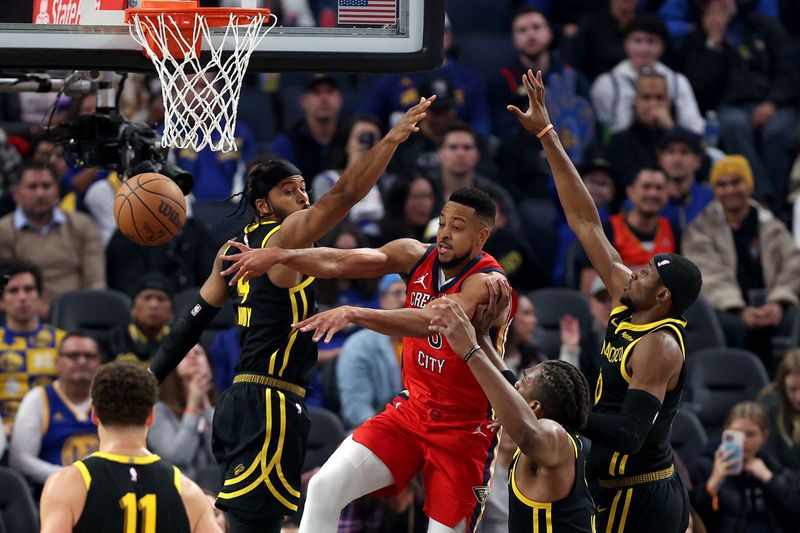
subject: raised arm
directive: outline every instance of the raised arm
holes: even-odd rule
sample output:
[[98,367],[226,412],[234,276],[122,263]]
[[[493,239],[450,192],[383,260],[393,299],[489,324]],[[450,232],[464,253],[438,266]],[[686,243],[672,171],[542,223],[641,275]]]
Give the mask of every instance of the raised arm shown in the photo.
[[507,379],[503,376],[490,359],[497,356],[492,347],[481,343],[480,349],[472,351],[478,344],[476,332],[466,313],[454,299],[438,299],[432,308],[435,313],[430,325],[430,330],[444,335],[453,350],[463,357],[470,353],[467,364],[489,400],[499,421],[524,454],[540,467],[553,467],[572,459],[572,447],[563,428],[553,421],[538,419],[531,406]]
[[[199,342],[202,332],[214,318],[228,297],[227,288],[224,279],[220,274],[222,261],[218,257],[214,262],[211,273],[188,308],[182,311],[182,314],[176,316],[174,324],[170,332],[162,342],[152,360],[149,367],[160,383],[173,371],[193,346]],[[224,246],[218,253],[223,252]]]
[[245,280],[267,273],[274,265],[280,264],[306,275],[322,279],[345,278],[372,278],[391,273],[407,273],[419,261],[429,246],[413,239],[399,239],[390,242],[378,249],[363,248],[355,249],[342,249],[321,247],[315,248],[287,249],[277,247],[253,249],[242,243],[235,241],[228,241],[229,245],[238,249],[241,253],[219,256],[219,260],[235,263],[221,273],[222,276],[234,275],[229,284],[234,285],[241,277]]
[[309,208],[293,213],[282,224],[282,229],[269,241],[268,246],[278,246],[286,248],[300,248],[310,246],[325,234],[336,224],[345,218],[353,206],[369,192],[383,174],[398,145],[407,140],[411,133],[420,131],[416,124],[426,116],[426,111],[436,96],[429,98],[421,98],[420,103],[408,110],[400,121],[364,156],[345,170],[341,177],[331,189]]
[[522,78],[529,100],[529,109],[524,113],[512,104],[507,107],[516,117],[526,130],[536,135],[540,139],[554,178],[559,198],[562,205],[569,225],[579,239],[593,266],[603,280],[613,300],[617,301],[630,277],[630,270],[622,264],[620,257],[604,234],[597,209],[590,195],[573,164],[564,150],[557,134],[551,124],[545,104],[545,91],[540,71],[534,76],[530,69]]

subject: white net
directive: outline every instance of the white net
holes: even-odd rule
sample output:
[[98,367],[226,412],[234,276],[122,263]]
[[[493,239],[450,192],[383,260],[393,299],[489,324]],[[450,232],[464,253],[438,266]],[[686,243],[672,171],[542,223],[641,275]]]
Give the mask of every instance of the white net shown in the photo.
[[[199,151],[206,147],[214,151],[236,151],[235,132],[238,104],[242,82],[252,52],[277,21],[273,14],[266,15],[259,13],[245,16],[230,12],[224,33],[215,34],[213,40],[207,17],[199,12],[188,14],[161,13],[156,15],[133,15],[129,24],[131,35],[144,49],[154,64],[161,81],[165,115],[161,146]],[[207,47],[209,56],[205,61],[199,52],[201,43]],[[265,27],[265,22],[271,18],[272,24]]]

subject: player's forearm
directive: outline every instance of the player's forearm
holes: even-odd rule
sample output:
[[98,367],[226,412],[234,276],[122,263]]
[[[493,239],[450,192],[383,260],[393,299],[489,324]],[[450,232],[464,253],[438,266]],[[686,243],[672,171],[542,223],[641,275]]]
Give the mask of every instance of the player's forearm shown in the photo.
[[366,195],[376,183],[385,170],[396,150],[398,145],[388,140],[384,137],[366,154],[344,171],[341,177],[329,193],[335,195],[338,201],[349,209],[366,196]]
[[481,347],[489,360],[496,369],[501,372],[509,370],[502,357],[496,350],[491,338],[487,335],[478,336],[478,343]]
[[428,326],[433,315],[428,309],[416,309],[412,308],[391,310],[381,310],[368,308],[352,307],[349,311],[348,319],[353,323],[385,335],[396,337],[428,337],[430,333]]
[[468,366],[488,398],[498,420],[514,441],[524,450],[535,449],[543,437],[543,431],[540,427],[536,416],[521,394],[515,389],[497,368],[486,348],[482,347],[480,351],[476,352],[468,361]]
[[579,174],[563,148],[555,130],[551,130],[540,139],[553,175],[558,195],[570,227],[580,236],[579,229],[584,225],[601,225],[597,209]]
[[342,277],[350,278],[373,277],[383,275],[382,271],[377,270],[378,265],[374,251],[367,249],[353,249],[347,250],[332,248],[319,247],[317,248],[287,249],[269,248],[265,249],[265,253],[278,253],[280,258],[277,262],[306,275],[322,279],[330,279]]

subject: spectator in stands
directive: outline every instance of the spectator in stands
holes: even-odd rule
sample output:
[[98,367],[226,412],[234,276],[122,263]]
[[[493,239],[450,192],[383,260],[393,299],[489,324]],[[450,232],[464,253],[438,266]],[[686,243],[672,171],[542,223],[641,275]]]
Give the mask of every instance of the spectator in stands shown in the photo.
[[470,124],[474,130],[484,137],[491,133],[491,122],[486,93],[481,80],[473,71],[456,61],[452,54],[455,40],[448,19],[446,15],[444,30],[444,60],[441,66],[428,73],[394,74],[380,76],[358,107],[359,111],[377,116],[380,120],[393,124],[408,109],[419,102],[420,96],[430,94],[421,91],[421,84],[428,76],[437,76],[449,78],[455,87],[454,94],[456,98],[456,114],[458,119]]
[[707,185],[698,183],[697,176],[702,163],[703,153],[700,137],[692,132],[682,128],[676,127],[666,133],[659,142],[657,146],[658,165],[668,178],[668,187],[669,201],[660,214],[667,217],[673,225],[680,227],[681,231],[685,231],[687,227],[713,199],[713,192]]
[[90,384],[101,364],[101,357],[97,342],[83,332],[71,332],[64,337],[60,345],[56,362],[58,380],[48,385],[33,388],[28,392],[20,405],[13,429],[9,452],[9,465],[22,474],[36,486],[42,486],[49,475],[79,459],[96,451],[98,447],[97,427],[91,417]]
[[520,125],[506,109],[506,105],[515,105],[524,109],[527,105],[527,96],[520,77],[529,69],[541,71],[551,94],[559,96],[547,102],[551,120],[564,143],[564,148],[574,161],[580,162],[584,150],[594,138],[595,120],[589,99],[589,84],[583,74],[566,65],[557,51],[551,50],[553,34],[547,19],[541,11],[532,6],[523,5],[513,13],[511,30],[513,45],[517,52],[516,61],[503,67],[495,78],[489,82],[490,109],[492,113],[493,132],[502,138],[509,137],[519,133]]
[[581,71],[593,80],[602,73],[610,70],[621,61],[625,59],[623,44],[627,31],[628,26],[636,15],[637,0],[610,0],[608,8],[591,16],[585,16],[573,41],[567,45],[567,56],[573,66]]
[[[321,279],[316,281],[315,295],[319,306],[324,309],[329,309],[345,305],[361,307],[378,308],[379,304],[379,296],[377,292],[378,280],[374,279],[356,279],[339,278],[335,279]],[[336,226],[319,241],[320,246],[344,249],[364,248],[369,246],[364,235],[352,223],[342,222]],[[325,362],[339,355],[346,339],[361,328],[352,324],[333,335],[331,341],[318,345],[318,362]]]
[[675,113],[675,123],[700,135],[704,132],[705,123],[700,114],[691,85],[684,75],[674,71],[659,61],[663,55],[667,44],[666,28],[661,20],[652,14],[635,18],[628,27],[624,44],[626,58],[609,71],[599,76],[591,87],[591,99],[599,121],[604,130],[616,133],[623,131],[634,123],[633,103],[636,98],[636,83],[642,72],[656,73],[663,77],[667,85],[667,91]]
[[760,395],[760,400],[767,414],[769,422],[769,434],[764,449],[784,467],[800,472],[800,348],[794,348],[785,355],[778,366],[773,382],[764,389]]
[[299,104],[304,113],[304,118],[293,125],[289,131],[278,136],[274,141],[271,151],[293,163],[302,171],[304,176],[311,178],[332,166],[332,150],[342,130],[339,123],[343,99],[338,83],[333,77],[319,73],[310,80],[299,100]]
[[797,304],[800,290],[800,252],[784,224],[751,198],[753,187],[753,174],[747,161],[742,155],[732,155],[717,161],[711,171],[711,183],[716,199],[690,224],[683,243],[684,254],[702,269],[704,280],[702,293],[716,310],[729,346],[749,349],[760,356],[768,369],[772,368],[771,337],[783,321],[786,308]]
[[[393,338],[367,329],[363,329],[350,336],[345,342],[336,367],[336,377],[341,403],[341,415],[347,429],[354,428],[379,412],[402,388],[400,365],[402,358],[402,338]],[[378,288],[380,309],[389,310],[403,308],[405,299],[405,284],[398,274],[390,274],[381,278]]]
[[124,326],[117,326],[109,332],[104,354],[108,362],[118,360],[147,364],[158,348],[160,343],[170,330],[169,324],[173,315],[173,290],[169,279],[157,272],[147,272],[140,277],[134,286],[131,313],[132,322]]
[[[436,98],[428,109],[426,119],[419,124],[419,135],[413,135],[404,143],[399,146],[393,159],[391,167],[396,171],[407,172],[414,169],[430,177],[435,177],[440,171],[437,153],[444,140],[446,134],[452,126],[459,123],[456,114],[457,99],[455,86],[450,78],[441,75],[424,78],[420,83],[420,92],[424,95],[436,95]],[[479,145],[484,143],[475,135],[476,140]],[[479,149],[479,154],[483,152]]]
[[787,180],[798,123],[798,97],[800,93],[800,70],[795,59],[792,42],[778,21],[751,11],[745,2],[730,0],[703,0],[702,23],[687,37],[682,55],[684,59],[683,70],[691,81],[702,109],[718,109],[722,147],[726,152],[741,154],[746,157],[753,169],[756,196],[782,209],[787,195]]
[[[658,11],[658,15],[665,21],[670,37],[677,41],[684,38],[702,24],[703,7],[701,2],[693,2],[689,0],[664,0]],[[777,19],[789,20],[789,17],[779,17],[779,4],[789,4],[781,0],[744,0],[739,2],[743,8]]]
[[380,243],[385,243],[395,239],[407,237],[416,239],[424,242],[424,234],[429,223],[444,203],[438,191],[438,185],[429,178],[420,174],[409,177],[399,177],[393,184],[387,196],[386,206],[387,212],[382,224]]
[[[513,204],[507,205],[512,199],[500,189],[496,187],[485,189],[495,204],[495,221],[491,235],[484,248],[486,252],[496,258],[505,272],[510,283],[519,292],[525,292],[538,288],[549,286],[549,274],[539,258],[534,252],[521,230],[521,225],[513,209]],[[436,222],[438,227],[438,219],[434,219]]]
[[0,394],[0,413],[5,424],[5,433],[9,433],[21,401],[27,392],[35,387],[50,384],[56,377],[56,367],[57,349],[66,332],[44,323],[40,319],[42,280],[39,270],[31,264],[19,262],[2,265],[0,273],[8,279],[2,291],[2,308],[5,313],[5,318],[0,329],[2,352],[0,356],[0,378],[3,384]]
[[12,190],[17,207],[14,212],[0,219],[0,262],[16,259],[30,262],[38,267],[43,277],[43,291],[40,295],[43,304],[40,311],[42,318],[54,299],[67,292],[79,289],[105,289],[105,259],[96,229],[90,217],[82,213],[66,213],[57,207],[59,190],[55,174],[50,167],[26,166]]
[[[213,258],[220,244],[214,242],[207,228],[207,224],[195,218],[191,202],[187,202],[187,217],[179,234],[167,243],[156,246],[142,246],[131,241],[116,229],[112,234],[106,248],[105,254],[108,267],[108,287],[132,295],[131,290],[135,287],[136,281],[143,272],[159,272],[169,279],[171,285],[176,292],[189,288],[201,286],[206,278],[208,265],[213,262]],[[104,207],[113,207],[113,203],[104,204]]]
[[747,401],[736,405],[731,409],[724,427],[745,433],[741,461],[732,460],[733,450],[724,451],[722,446],[709,449],[707,454],[699,460],[692,470],[692,479],[694,483],[692,498],[693,507],[698,511],[709,530],[721,533],[748,532],[781,532],[796,531],[797,510],[800,505],[800,479],[797,474],[783,467],[764,451],[763,447],[767,440],[769,428],[766,414],[758,403]]
[[667,131],[675,127],[667,80],[661,74],[651,71],[641,74],[635,83],[636,95],[633,103],[634,121],[628,128],[612,136],[607,147],[607,157],[618,173],[622,184],[629,185],[640,169],[647,167],[654,168],[658,166],[656,147]]
[[155,418],[148,434],[148,443],[151,450],[170,463],[180,468],[183,473],[191,479],[196,480],[199,471],[216,466],[211,447],[211,425],[214,411],[213,402],[215,395],[213,378],[206,351],[197,343],[175,369],[160,386],[159,402],[155,405]]
[[[671,224],[669,220],[659,214],[667,203],[667,178],[661,170],[645,168],[638,172],[632,184],[625,189],[630,206],[628,210],[610,216],[608,222],[604,224],[604,229],[610,241],[619,253],[623,263],[634,270],[647,264],[658,253],[678,253],[680,238],[679,228]],[[584,281],[582,287],[590,286]]]
[[[310,192],[313,202],[317,201],[332,188],[339,179],[344,170],[364,156],[383,135],[382,126],[377,118],[371,115],[357,115],[351,119],[345,128],[344,133],[338,140],[333,150],[331,168],[323,171],[312,179]],[[379,184],[375,185],[367,195],[350,210],[349,220],[358,225],[363,234],[373,237],[378,236],[380,229],[378,224],[384,215],[384,207]],[[386,177],[382,176],[381,181]]]

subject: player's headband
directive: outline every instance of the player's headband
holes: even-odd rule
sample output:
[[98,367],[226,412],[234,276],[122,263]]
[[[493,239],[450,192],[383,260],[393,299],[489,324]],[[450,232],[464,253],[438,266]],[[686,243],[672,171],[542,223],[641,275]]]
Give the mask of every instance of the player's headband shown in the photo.
[[256,166],[251,172],[247,194],[249,202],[254,206],[256,199],[265,197],[270,190],[287,178],[293,176],[302,176],[302,172],[293,164],[285,160],[276,159]]
[[694,301],[696,295],[693,296],[681,280],[681,277],[675,267],[673,258],[674,254],[662,253],[654,256],[654,264],[665,287],[670,291],[672,298],[673,306],[679,309],[684,309]]

